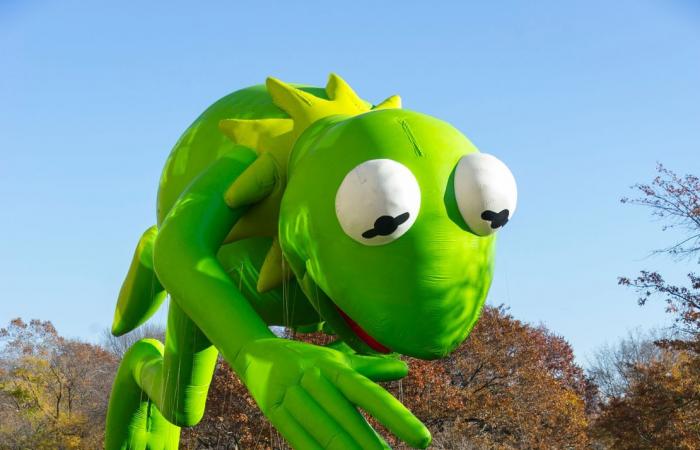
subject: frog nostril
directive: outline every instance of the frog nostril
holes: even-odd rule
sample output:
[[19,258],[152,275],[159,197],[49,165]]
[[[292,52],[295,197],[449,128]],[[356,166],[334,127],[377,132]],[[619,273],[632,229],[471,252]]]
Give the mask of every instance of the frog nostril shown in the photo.
[[362,237],[369,239],[378,236],[387,236],[393,233],[398,227],[398,226],[407,221],[410,215],[408,211],[395,217],[388,215],[381,216],[375,220],[373,228],[362,233]]
[[508,222],[509,218],[509,209],[504,209],[497,213],[493,211],[489,210],[482,212],[481,217],[484,220],[491,222],[491,228],[496,229],[503,226]]

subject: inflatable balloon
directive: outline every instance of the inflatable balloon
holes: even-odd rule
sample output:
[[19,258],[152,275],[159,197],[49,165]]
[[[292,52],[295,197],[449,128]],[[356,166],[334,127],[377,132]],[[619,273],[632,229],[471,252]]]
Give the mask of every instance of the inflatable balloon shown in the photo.
[[[449,124],[426,115],[402,109],[399,96],[393,96],[374,106],[358,97],[342,78],[332,74],[326,87],[293,86],[270,77],[265,84],[235,92],[212,105],[183,134],[167,160],[158,191],[157,225],[147,230],[141,238],[119,296],[112,332],[119,336],[139,326],[157,310],[167,293],[170,297],[165,344],[148,338],[138,342],[123,356],[108,406],[106,449],[177,449],[180,427],[194,426],[203,415],[207,394],[219,353],[240,377],[268,419],[295,449],[380,449],[388,446],[357,410],[364,410],[411,447],[424,448],[432,441],[428,429],[396,399],[374,382],[401,379],[409,371],[400,354],[429,360],[446,356],[465,339],[479,317],[491,280],[495,235],[515,213],[516,184],[508,168],[493,156],[479,153],[467,138]],[[337,336],[337,343],[324,347],[277,337],[268,327],[278,325],[302,329],[322,326]]]

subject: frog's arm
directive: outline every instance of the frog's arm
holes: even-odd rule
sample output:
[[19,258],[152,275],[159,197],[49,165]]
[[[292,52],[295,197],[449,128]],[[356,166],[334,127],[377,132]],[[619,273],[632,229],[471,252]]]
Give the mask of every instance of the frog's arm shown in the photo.
[[160,281],[180,307],[220,351],[248,388],[263,412],[291,443],[294,448],[307,450],[327,448],[355,449],[359,450],[387,448],[386,444],[373,430],[355,407],[363,408],[403,440],[416,447],[424,448],[430,443],[430,434],[423,424],[395,398],[371,380],[397,379],[407,375],[407,366],[401,361],[388,358],[348,354],[332,349],[275,337],[234,284],[217,259],[216,255],[228,232],[245,211],[241,208],[229,208],[224,199],[224,193],[231,184],[256,157],[252,151],[239,148],[216,161],[187,188],[164,220],[154,246],[154,267]]
[[271,338],[273,334],[236,287],[215,256],[229,231],[244,212],[244,208],[230,209],[224,201],[224,193],[231,184],[255,159],[255,152],[243,147],[239,147],[219,159],[194,181],[177,201],[163,222],[154,246],[154,265],[158,278],[182,309],[220,350],[227,361],[234,361],[244,345],[256,339]]

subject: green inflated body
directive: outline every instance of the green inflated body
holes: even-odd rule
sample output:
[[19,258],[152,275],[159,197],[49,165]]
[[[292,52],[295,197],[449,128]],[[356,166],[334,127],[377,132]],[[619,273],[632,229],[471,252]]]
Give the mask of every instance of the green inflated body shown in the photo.
[[[327,88],[293,87],[275,80],[233,93],[210,106],[183,134],[168,158],[160,180],[156,224],[142,236],[118,300],[112,332],[123,335],[148,320],[169,293],[170,301],[165,344],[149,339],[138,342],[123,358],[110,398],[105,449],[177,449],[180,426],[193,426],[202,418],[209,386],[219,355],[236,371],[262,410],[295,449],[377,449],[389,447],[356,409],[367,411],[410,446],[425,448],[430,442],[430,432],[403,405],[374,382],[405,377],[408,367],[397,357],[402,354],[427,359],[444,357],[465,339],[478,318],[491,282],[495,236],[472,233],[454,182],[465,156],[479,152],[457,129],[435,118],[399,108],[399,97],[392,97],[376,107],[362,100],[338,77],[332,75]],[[376,179],[378,200],[365,204],[361,195],[355,207],[340,193],[346,183],[363,190],[365,166],[377,176],[408,178],[412,184],[407,192]],[[323,329],[338,336],[335,344],[324,347],[278,338],[268,329],[272,324],[303,330]],[[347,230],[370,208],[403,208],[401,201],[409,201],[406,214],[371,217],[362,236]]]

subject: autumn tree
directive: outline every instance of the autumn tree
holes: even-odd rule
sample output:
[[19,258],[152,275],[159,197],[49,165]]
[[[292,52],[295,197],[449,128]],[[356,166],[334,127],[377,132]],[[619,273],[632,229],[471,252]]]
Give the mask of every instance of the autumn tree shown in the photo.
[[664,350],[654,343],[659,340],[667,338],[671,335],[665,330],[655,330],[643,332],[636,329],[613,345],[607,344],[598,349],[589,363],[587,371],[588,375],[595,384],[597,389],[597,400],[604,403],[611,399],[624,396],[638,380],[639,376],[637,368],[645,366],[664,358]]
[[20,319],[13,319],[8,327],[0,329],[0,449],[92,449],[101,447],[107,401],[112,380],[116,367],[116,358],[101,348],[85,342],[61,338],[50,322],[35,320],[26,323]]
[[[673,315],[675,324],[672,334],[654,340],[655,354],[647,360],[628,360],[623,367],[628,381],[620,392],[612,392],[602,399],[602,408],[593,428],[596,439],[613,448],[626,449],[654,449],[659,448],[692,449],[700,448],[700,277],[692,273],[687,274],[689,285],[681,286],[666,282],[661,274],[655,271],[644,270],[636,278],[620,277],[619,284],[633,288],[638,292],[640,306],[658,297],[667,304],[667,312]],[[664,230],[673,229],[682,231],[683,237],[672,245],[655,251],[678,258],[697,258],[700,254],[700,179],[691,175],[679,176],[659,164],[657,177],[650,184],[639,184],[634,187],[641,195],[637,198],[623,198],[623,203],[641,205],[650,209],[653,215],[664,221]]]
[[628,370],[634,374],[633,381],[623,395],[612,396],[603,407],[593,429],[594,437],[608,448],[628,450],[669,448],[690,450],[699,448],[700,438],[699,377],[700,373],[696,359],[687,352],[670,351],[664,348],[661,355],[646,364],[631,366]]
[[503,308],[486,307],[470,338],[447,359],[436,361],[410,360],[411,371],[406,379],[391,388],[434,432],[434,447],[447,449],[480,448],[524,449],[583,448],[587,446],[585,400],[590,387],[581,368],[575,364],[572,349],[565,340],[541,326],[535,327],[516,320]]
[[[678,258],[690,258],[700,262],[700,179],[692,175],[680,176],[658,164],[658,175],[651,184],[641,184],[634,186],[642,195],[638,198],[623,198],[623,203],[642,205],[650,209],[652,214],[664,221],[663,230],[673,229],[681,230],[682,238],[668,247],[656,250],[655,253],[665,253]],[[675,331],[681,335],[674,339],[659,341],[660,345],[670,348],[688,351],[700,356],[700,277],[692,272],[687,274],[688,282],[687,286],[679,286],[666,282],[661,274],[655,271],[643,270],[636,278],[620,277],[619,284],[634,288],[639,294],[638,303],[642,305],[655,298],[661,298],[667,305],[667,312],[671,313],[675,320]]]

